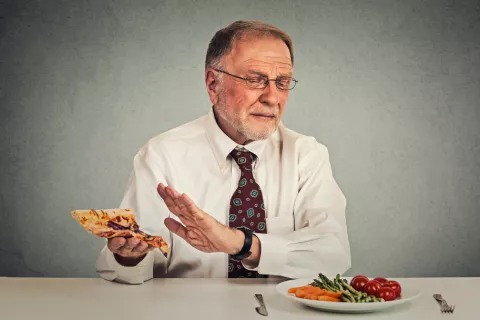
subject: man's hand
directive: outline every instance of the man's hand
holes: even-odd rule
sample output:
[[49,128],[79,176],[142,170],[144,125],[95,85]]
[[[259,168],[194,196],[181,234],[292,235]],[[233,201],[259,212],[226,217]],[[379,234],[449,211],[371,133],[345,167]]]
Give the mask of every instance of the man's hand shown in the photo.
[[157,190],[167,206],[169,210],[179,218],[183,225],[174,219],[170,218],[165,219],[165,224],[168,229],[182,238],[188,243],[197,249],[204,252],[223,252],[229,254],[235,254],[239,252],[243,246],[244,240],[244,236],[242,232],[237,230],[233,230],[219,222],[196,206],[194,202],[185,194],[181,195],[170,186],[166,187],[162,184],[158,184]]
[[142,241],[134,237],[127,238],[121,237],[109,238],[107,247],[114,255],[118,263],[124,266],[134,266],[141,262],[146,255],[152,248],[144,241]]

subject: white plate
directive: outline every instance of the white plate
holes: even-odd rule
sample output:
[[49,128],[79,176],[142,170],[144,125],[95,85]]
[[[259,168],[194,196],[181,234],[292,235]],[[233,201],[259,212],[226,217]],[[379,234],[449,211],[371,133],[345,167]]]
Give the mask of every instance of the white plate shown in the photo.
[[[388,308],[408,302],[417,298],[422,294],[419,290],[410,287],[401,282],[401,280],[396,280],[399,282],[402,288],[401,298],[392,301],[365,303],[330,302],[298,298],[293,295],[288,293],[288,289],[295,287],[303,286],[313,282],[313,279],[297,279],[293,280],[289,280],[278,284],[276,288],[279,293],[284,296],[295,301],[317,309],[346,313],[363,313],[379,311]],[[342,277],[350,282],[351,277]],[[387,280],[395,280],[397,279],[389,279]]]

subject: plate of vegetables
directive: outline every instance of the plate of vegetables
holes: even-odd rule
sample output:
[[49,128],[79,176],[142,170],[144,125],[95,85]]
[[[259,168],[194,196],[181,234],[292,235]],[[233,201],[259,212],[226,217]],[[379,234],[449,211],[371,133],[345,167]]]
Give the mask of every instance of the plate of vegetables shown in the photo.
[[286,281],[278,284],[276,288],[279,293],[295,301],[317,309],[336,312],[353,313],[363,313],[379,311],[385,309],[416,299],[421,295],[420,291],[400,283],[398,280],[380,277],[372,278],[362,275],[358,275],[354,277],[341,277],[338,273],[335,278],[330,278],[320,273],[317,279],[298,279]]

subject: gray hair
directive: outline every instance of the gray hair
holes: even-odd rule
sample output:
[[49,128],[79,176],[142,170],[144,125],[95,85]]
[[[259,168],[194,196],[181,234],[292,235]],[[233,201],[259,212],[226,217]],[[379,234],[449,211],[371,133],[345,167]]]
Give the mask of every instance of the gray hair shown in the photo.
[[272,25],[257,21],[237,21],[216,32],[209,44],[206,56],[205,64],[205,68],[221,68],[223,62],[222,58],[231,52],[233,46],[236,40],[241,38],[242,36],[249,35],[260,37],[272,37],[277,38],[285,42],[289,50],[292,64],[294,63],[293,44],[289,35],[280,29]]

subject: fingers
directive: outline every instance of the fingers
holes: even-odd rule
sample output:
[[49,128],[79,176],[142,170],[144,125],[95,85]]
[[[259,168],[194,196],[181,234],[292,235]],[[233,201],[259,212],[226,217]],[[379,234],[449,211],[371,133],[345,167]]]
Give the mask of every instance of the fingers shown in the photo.
[[126,238],[121,237],[118,237],[114,238],[108,239],[108,247],[112,252],[117,250],[121,248],[126,242]]
[[125,245],[122,247],[125,249],[132,250],[138,246],[140,242],[140,240],[138,238],[134,237],[129,237],[131,238],[127,238],[126,241]]
[[147,251],[148,253],[149,249],[149,245],[144,241],[140,241],[140,242],[133,250],[132,248],[132,252],[139,253],[137,254],[142,255]]
[[197,234],[196,229],[188,229],[181,224],[177,221],[171,218],[165,219],[165,224],[169,230],[185,240],[189,244],[196,248],[205,247],[205,241],[202,237]]
[[186,240],[187,238],[187,230],[182,224],[175,220],[171,218],[166,218],[164,222],[166,227],[172,232],[176,234],[182,238]]
[[198,214],[201,212],[201,211],[191,199],[185,193],[181,194],[175,190],[175,189],[170,186],[165,187],[163,184],[159,184],[160,188],[162,188],[167,196],[175,203],[176,207],[182,211],[183,213]]
[[175,202],[173,198],[167,193],[167,189],[161,182],[157,187],[157,191],[166,204],[171,211],[174,206],[175,206]]
[[116,237],[114,238],[108,239],[108,247],[110,251],[121,256],[126,257],[138,257],[143,255],[150,251],[151,247],[144,241],[139,240],[138,238],[132,237],[128,238],[120,237]]
[[167,186],[166,189],[168,195],[173,199],[177,199],[180,195],[177,191],[170,186]]
[[168,188],[167,186],[167,191],[174,201],[177,208],[185,214],[188,213],[194,213],[199,208],[194,205],[194,204],[192,200],[185,194],[180,194],[172,188],[169,186]]
[[193,215],[200,211],[193,202],[187,195],[178,193],[175,189],[170,186],[164,186],[161,182],[157,187],[157,191],[164,201],[170,211],[181,219],[183,223],[191,221]]

